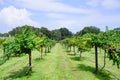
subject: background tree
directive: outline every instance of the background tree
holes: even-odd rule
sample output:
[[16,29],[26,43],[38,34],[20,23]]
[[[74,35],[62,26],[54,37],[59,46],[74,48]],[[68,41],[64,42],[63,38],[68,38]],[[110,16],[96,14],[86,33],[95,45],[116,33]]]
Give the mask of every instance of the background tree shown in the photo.
[[72,32],[71,32],[66,28],[60,28],[59,30],[61,33],[61,40],[63,40],[63,39],[71,37],[73,35]]
[[116,28],[112,29],[114,30],[120,30],[120,27]]
[[45,35],[47,37],[51,39],[51,33],[47,28],[43,27],[41,27],[39,31]]
[[52,30],[51,33],[51,39],[58,41],[61,40],[61,33],[57,28],[56,30]]
[[88,27],[83,27],[85,28],[80,31],[75,34],[77,35],[83,35],[87,33],[91,33],[96,34],[100,33],[100,29],[94,26],[86,26]]
[[52,39],[57,40],[57,41],[62,40],[66,38],[72,37],[73,35],[73,33],[66,28],[59,28],[61,29],[56,29],[51,31],[51,33]]

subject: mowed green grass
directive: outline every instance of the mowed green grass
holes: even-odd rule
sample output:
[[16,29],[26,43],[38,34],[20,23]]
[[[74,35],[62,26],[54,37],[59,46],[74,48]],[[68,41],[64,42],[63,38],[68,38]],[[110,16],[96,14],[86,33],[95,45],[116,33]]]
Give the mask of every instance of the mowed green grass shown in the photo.
[[[51,53],[47,53],[47,55],[44,54],[44,56],[43,60],[39,60],[40,54],[40,52],[36,51],[37,50],[32,51],[32,64],[33,70],[31,74],[30,75],[26,75],[27,68],[28,64],[28,55],[27,55],[20,57],[14,57],[10,58],[7,62],[0,66],[0,80],[116,80],[120,79],[120,69],[117,69],[117,67],[112,65],[112,61],[109,61],[107,58],[107,61],[105,69],[97,74],[94,74],[95,67],[94,58],[94,49],[93,49],[89,52],[84,52],[81,59],[80,60],[78,52],[76,56],[73,55],[73,52],[67,52],[65,48],[58,43],[52,48]],[[103,54],[99,52],[99,68],[101,68],[103,64]]]

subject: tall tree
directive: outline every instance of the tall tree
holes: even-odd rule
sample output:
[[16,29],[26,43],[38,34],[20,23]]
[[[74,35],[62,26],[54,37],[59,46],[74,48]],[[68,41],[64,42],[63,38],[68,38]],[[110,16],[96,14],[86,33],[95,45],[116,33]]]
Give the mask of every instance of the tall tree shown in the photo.
[[35,47],[35,43],[34,40],[36,37],[31,28],[29,26],[28,28],[26,24],[24,27],[26,27],[22,30],[22,34],[16,35],[15,37],[15,41],[18,45],[19,43],[20,48],[19,46],[20,50],[20,52],[23,53],[25,53],[29,55],[29,66],[31,72],[32,70],[32,63],[31,59],[32,61],[31,57],[32,59],[31,53],[32,49],[36,48]]
[[72,37],[73,36],[72,32],[71,32],[66,28],[59,28],[61,29],[56,29],[51,31],[51,33],[52,39],[57,40],[57,41],[62,40],[66,38]]
[[66,28],[61,28],[59,29],[61,33],[61,40],[72,36],[72,32],[71,32]]
[[75,34],[77,35],[83,35],[87,33],[92,33],[96,34],[100,33],[100,29],[94,26],[86,26],[88,27],[83,27],[85,28],[80,31]]
[[57,30],[52,30],[51,33],[52,40],[53,39],[57,41],[61,40],[61,34],[60,30],[56,29]]
[[115,30],[120,30],[120,27],[116,28],[113,29]]
[[46,37],[51,38],[51,33],[47,28],[43,27],[40,28],[40,32],[42,32]]

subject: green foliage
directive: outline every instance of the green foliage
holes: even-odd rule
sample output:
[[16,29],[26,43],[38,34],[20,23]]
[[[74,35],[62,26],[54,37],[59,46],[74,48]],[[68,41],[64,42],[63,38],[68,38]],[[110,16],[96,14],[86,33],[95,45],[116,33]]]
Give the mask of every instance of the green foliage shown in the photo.
[[[27,55],[20,57],[13,58],[11,59],[7,62],[4,65],[0,66],[0,79],[2,80],[6,79],[7,80],[42,80],[63,80],[61,79],[68,80],[76,80],[80,79],[85,80],[111,80],[111,79],[115,80],[119,80],[120,76],[119,78],[120,73],[116,66],[111,66],[111,64],[112,62],[107,59],[107,65],[104,71],[101,72],[97,74],[94,74],[93,72],[95,68],[94,67],[94,54],[91,54],[92,51],[93,53],[93,48],[91,51],[87,52],[83,52],[84,55],[85,56],[80,59],[78,54],[75,56],[71,55],[71,53],[66,52],[64,48],[58,42],[52,49],[51,54],[46,55],[48,56],[43,55],[44,59],[42,60],[38,60],[39,52],[35,50],[33,51],[32,60],[34,64],[33,73],[32,72],[30,77],[29,75],[26,76],[25,72],[29,69],[27,68],[26,67],[27,64],[26,64],[28,56]],[[102,66],[103,64],[103,59],[102,54],[99,54],[99,65]]]
[[51,38],[51,33],[47,28],[43,27],[41,27],[40,30],[40,32],[44,34],[46,37]]
[[51,33],[51,38],[57,41],[64,40],[62,39],[68,38],[73,36],[72,32],[71,32],[66,28],[59,28],[61,29],[52,30]]
[[18,43],[20,47],[18,48],[20,48],[20,52],[23,53],[28,53],[28,50],[30,50],[34,49],[35,45],[34,39],[36,38],[36,37],[31,28],[27,27],[25,27],[22,32],[22,34],[18,35],[15,36],[15,42],[17,45]]
[[37,46],[35,47],[38,51],[42,48],[40,47],[47,47],[51,48],[55,43],[55,41],[50,39],[46,37],[40,37],[42,38],[38,37],[35,39],[33,40],[37,43],[35,45]]
[[27,28],[31,28],[34,33],[38,36],[40,37],[44,35],[41,31],[40,33],[40,28],[36,28],[32,26],[25,25],[23,26],[14,28],[13,30],[8,32],[8,34],[12,35],[10,36],[15,36],[17,33],[18,35],[21,34],[23,29]]
[[61,33],[61,40],[63,40],[63,39],[71,37],[73,35],[72,32],[71,32],[66,28],[60,28],[59,30]]
[[23,26],[14,28],[13,30],[8,32],[9,33],[0,34],[1,37],[9,37],[9,34],[11,36],[15,36],[16,34],[20,35],[18,34],[22,34],[22,30],[25,28],[31,28],[34,33],[35,34],[39,37],[49,37],[47,38],[52,39],[57,41],[61,40],[65,38],[71,37],[73,35],[72,32],[70,32],[67,28],[63,28],[57,29],[51,31],[45,27],[37,28],[33,26],[29,26],[25,25]]
[[61,34],[60,30],[52,30],[51,33],[51,38],[57,41],[61,40]]
[[2,64],[8,60],[11,55],[19,55],[25,53],[29,54],[29,50],[30,50],[34,49],[35,45],[35,41],[34,40],[36,37],[34,33],[32,31],[30,27],[26,27],[28,26],[26,24],[23,29],[21,34],[17,34],[14,39],[7,39],[2,42],[1,40],[0,43],[2,43],[5,50],[3,51],[5,51],[2,57],[3,58],[1,62],[1,64]]
[[14,47],[18,45],[14,45],[14,41],[10,40],[11,39],[7,39],[5,40],[4,40],[3,44],[2,42],[3,48],[4,50],[3,55],[0,59],[0,65],[4,63],[8,60],[12,53],[14,53],[14,49],[17,47]]
[[70,38],[67,38],[62,41],[62,43],[68,46],[77,46],[79,51],[86,51],[90,49],[90,48],[95,46],[103,49],[107,51],[108,55],[107,53],[109,59],[112,60],[114,65],[118,65],[117,66],[119,69],[120,61],[120,30],[113,30],[111,31],[107,30],[106,32],[102,32],[98,34],[94,34],[90,33],[85,34],[82,36],[77,36],[73,38],[74,37]]
[[76,41],[78,49],[78,50],[83,52],[84,51],[89,51],[91,47],[91,38],[89,37],[86,36],[88,35],[84,35],[81,37],[82,36],[78,37],[77,38],[77,43]]
[[100,29],[94,26],[86,26],[88,27],[83,27],[85,28],[80,31],[75,34],[77,35],[81,35],[79,36],[89,33],[97,34],[100,33]]
[[119,43],[120,39],[119,37],[120,37],[119,33],[120,35],[120,30],[113,30],[115,31],[110,31],[106,32],[106,33],[108,37],[108,43],[107,48],[108,52],[108,56],[110,60],[114,60],[113,61],[114,66],[116,64],[119,69],[120,61],[120,41]]

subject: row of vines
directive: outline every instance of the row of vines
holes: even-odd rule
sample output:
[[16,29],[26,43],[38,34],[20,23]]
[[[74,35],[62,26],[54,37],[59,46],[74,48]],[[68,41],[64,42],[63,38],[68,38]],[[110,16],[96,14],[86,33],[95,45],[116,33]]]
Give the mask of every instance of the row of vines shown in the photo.
[[86,34],[82,36],[76,36],[71,38],[67,38],[61,41],[62,45],[64,45],[67,49],[71,51],[71,47],[73,47],[74,56],[75,54],[76,56],[75,48],[77,47],[78,50],[80,54],[80,59],[82,55],[82,52],[86,51],[90,51],[92,47],[93,48],[95,49],[95,73],[99,72],[98,71],[98,48],[103,49],[104,51],[104,64],[102,68],[103,69],[105,67],[106,63],[106,58],[109,58],[109,60],[112,60],[114,65],[118,65],[117,66],[119,69],[120,61],[120,30],[113,30],[111,31],[102,32],[96,35],[97,34],[91,34],[93,33]]
[[30,27],[27,27],[27,24],[22,31],[21,34],[18,34],[14,36],[16,37],[5,39],[0,39],[0,44],[2,47],[3,56],[0,57],[0,65],[4,64],[11,56],[19,56],[24,54],[28,54],[29,58],[29,71],[32,71],[32,63],[31,59],[32,61],[32,57],[31,53],[32,55],[32,50],[37,49],[40,53],[40,59],[44,58],[43,57],[43,49],[45,49],[45,53],[51,52],[50,51],[51,48],[53,48],[51,47],[55,45],[55,41],[50,39],[46,37],[37,37]]

